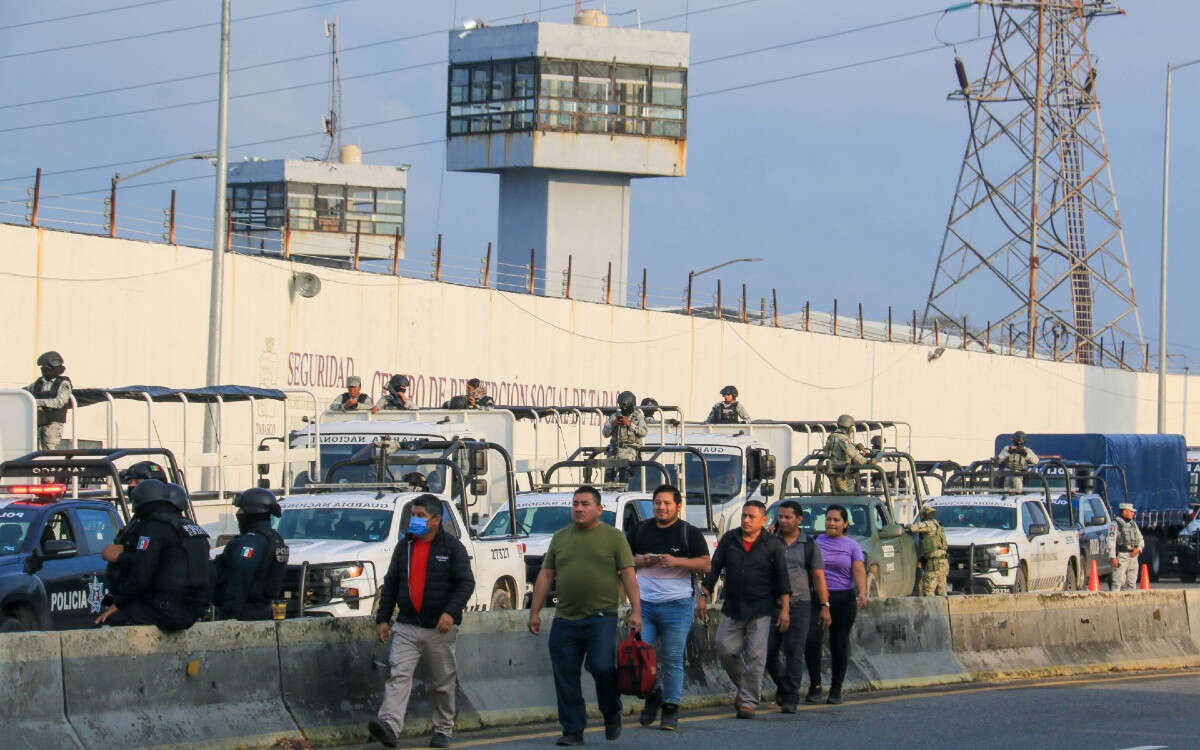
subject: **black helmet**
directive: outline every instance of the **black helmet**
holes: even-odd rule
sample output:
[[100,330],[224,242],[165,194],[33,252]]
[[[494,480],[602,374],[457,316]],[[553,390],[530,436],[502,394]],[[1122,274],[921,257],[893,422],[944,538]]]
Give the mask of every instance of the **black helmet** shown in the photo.
[[40,367],[59,367],[64,365],[63,357],[58,352],[51,350],[40,355],[36,363]]
[[727,385],[720,390],[720,395],[724,396],[728,395],[732,395],[734,399],[738,398],[738,391],[736,387],[732,385]]
[[275,494],[266,489],[257,487],[246,490],[235,497],[233,505],[248,515],[270,515],[281,516],[281,509]]
[[470,401],[466,395],[455,395],[446,404],[446,408],[454,410],[470,409]]
[[402,477],[403,481],[423,491],[428,491],[428,483],[426,478],[420,471],[414,471],[406,474]]
[[645,397],[640,401],[640,406],[645,407],[659,407],[657,400],[651,397]]
[[167,483],[158,479],[148,479],[139,483],[130,494],[134,511],[136,512],[146,505],[159,502],[172,503],[171,491]]
[[128,483],[133,480],[143,480],[156,479],[166,482],[168,478],[164,470],[160,464],[147,460],[135,463],[126,469],[121,471],[119,475],[120,480],[124,483]]
[[624,414],[631,414],[637,405],[636,395],[632,392],[627,390],[621,392],[617,399],[617,404],[620,410]]
[[409,379],[406,375],[398,374],[391,377],[388,382],[388,389],[394,391],[398,390],[401,388],[406,388],[411,384]]
[[1013,440],[1015,444],[1022,445],[1025,443],[1026,437],[1026,432],[1019,430],[1013,433]]
[[187,491],[183,486],[175,483],[168,483],[167,486],[170,493],[170,500],[175,507],[179,509],[182,513],[187,513],[189,509],[189,503]]

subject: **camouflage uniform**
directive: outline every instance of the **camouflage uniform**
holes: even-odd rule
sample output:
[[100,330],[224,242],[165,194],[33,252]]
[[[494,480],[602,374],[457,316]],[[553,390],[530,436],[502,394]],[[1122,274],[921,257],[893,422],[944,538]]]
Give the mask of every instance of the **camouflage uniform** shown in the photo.
[[[1010,445],[1003,448],[996,460],[1003,470],[1021,475],[1037,465],[1039,458],[1032,450],[1024,446]],[[1023,476],[1005,475],[1005,489],[1018,493],[1023,491]]]
[[946,555],[947,543],[943,527],[933,516],[907,527],[908,531],[920,534],[919,553],[923,572],[920,586],[921,596],[932,596],[945,595],[947,591],[948,564]]
[[1127,521],[1119,515],[1116,518],[1117,529],[1114,554],[1118,561],[1118,565],[1112,575],[1111,586],[1112,590],[1133,590],[1137,588],[1137,579],[1139,568],[1139,561],[1137,556],[1132,554],[1132,550],[1142,550],[1144,543],[1144,539],[1135,521]]
[[[644,415],[641,409],[635,408],[630,414],[624,415],[619,412],[614,412],[607,420],[603,428],[603,436],[610,438],[609,452],[613,457],[633,461],[638,460],[638,450],[644,443],[644,439],[648,431]],[[631,421],[631,426],[617,425],[615,420],[621,416],[628,416]]]
[[838,493],[854,493],[857,474],[854,467],[866,464],[868,460],[854,443],[847,432],[839,431],[830,434],[825,443],[825,450],[831,462],[831,472],[829,476],[833,490]]
[[727,403],[723,401],[719,402],[714,405],[705,421],[707,423],[749,423],[751,420],[747,410],[739,401],[735,400],[733,402]]
[[384,410],[411,410],[415,408],[410,401],[401,399],[399,395],[386,391],[377,404],[379,409]]

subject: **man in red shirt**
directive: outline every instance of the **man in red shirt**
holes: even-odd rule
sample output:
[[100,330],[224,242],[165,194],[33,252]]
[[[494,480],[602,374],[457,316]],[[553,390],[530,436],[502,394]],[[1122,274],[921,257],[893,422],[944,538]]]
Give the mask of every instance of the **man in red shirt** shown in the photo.
[[[455,713],[456,666],[454,648],[462,613],[474,590],[475,583],[467,553],[461,542],[441,529],[443,510],[441,501],[433,494],[424,494],[412,499],[406,536],[394,551],[380,593],[377,627],[380,643],[392,636],[390,658],[391,672],[385,687],[384,699],[377,717],[368,724],[369,733],[386,747],[395,747],[402,731],[416,666],[424,658],[428,672],[428,691],[431,699],[433,732],[429,747],[441,748],[450,747]],[[395,612],[395,628],[390,624]]]

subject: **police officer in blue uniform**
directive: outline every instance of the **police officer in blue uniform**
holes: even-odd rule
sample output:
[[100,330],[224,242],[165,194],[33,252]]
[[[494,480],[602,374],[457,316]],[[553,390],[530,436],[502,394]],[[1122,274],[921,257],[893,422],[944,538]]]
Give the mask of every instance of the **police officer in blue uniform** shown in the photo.
[[208,533],[184,516],[188,506],[186,492],[157,479],[149,479],[139,483],[131,494],[134,516],[130,523],[101,554],[108,563],[106,576],[109,592],[104,601],[105,609],[95,622],[99,625],[153,624],[166,631],[182,630],[191,626],[206,610],[211,597],[212,582],[208,559],[210,547]]
[[238,495],[234,500],[240,534],[227,544],[214,563],[216,571],[216,584],[213,601],[219,618],[245,620],[265,620],[271,618],[271,602],[280,597],[283,578],[289,557],[289,550],[281,535],[272,527],[271,516],[281,517],[281,508],[274,494],[265,488],[251,488]]

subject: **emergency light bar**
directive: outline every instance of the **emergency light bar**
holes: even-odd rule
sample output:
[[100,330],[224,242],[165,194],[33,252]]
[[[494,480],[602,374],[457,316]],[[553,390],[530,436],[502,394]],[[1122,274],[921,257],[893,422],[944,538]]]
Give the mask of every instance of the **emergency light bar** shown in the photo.
[[53,484],[13,485],[0,485],[0,493],[19,495],[33,495],[40,498],[52,498],[56,499],[62,496],[66,491],[68,487],[64,484],[58,483]]

